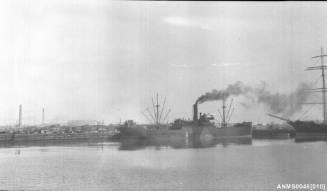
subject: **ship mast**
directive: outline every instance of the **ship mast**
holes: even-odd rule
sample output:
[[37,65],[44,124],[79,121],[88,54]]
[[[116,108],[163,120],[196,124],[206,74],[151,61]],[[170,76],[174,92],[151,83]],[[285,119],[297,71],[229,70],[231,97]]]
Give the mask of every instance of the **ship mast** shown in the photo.
[[165,123],[167,123],[166,119],[171,111],[171,109],[166,110],[166,98],[165,96],[163,102],[161,101],[163,100],[159,99],[159,96],[157,92],[156,95],[151,99],[152,103],[152,111],[153,109],[152,113],[149,108],[146,108],[146,110],[141,112],[143,116],[147,119],[147,121],[156,126],[156,128],[159,128],[160,124]]
[[223,108],[222,117],[222,126],[225,127],[226,127],[226,120],[225,107],[226,109],[225,102],[225,98],[223,98],[222,103],[223,103],[222,110]]
[[[227,123],[228,123],[234,110],[234,108],[232,108],[233,98],[231,101],[229,105],[230,106],[226,106],[226,97],[224,96],[222,100],[222,113],[219,108],[218,111],[218,112],[220,116],[221,120],[221,126],[222,128],[227,127]],[[226,108],[228,108],[227,112],[226,113]]]
[[[318,91],[319,93],[321,90],[322,94],[322,98],[323,112],[323,123],[325,123],[327,122],[326,117],[326,92],[325,75],[325,69],[327,69],[327,67],[325,64],[324,66],[323,58],[327,56],[327,55],[324,55],[323,51],[323,47],[321,47],[321,54],[317,56],[311,57],[314,58],[320,58],[321,66],[318,66],[308,67],[307,70],[321,70],[322,80],[322,88],[312,89],[310,89],[316,92]],[[315,104],[317,103],[312,103]]]

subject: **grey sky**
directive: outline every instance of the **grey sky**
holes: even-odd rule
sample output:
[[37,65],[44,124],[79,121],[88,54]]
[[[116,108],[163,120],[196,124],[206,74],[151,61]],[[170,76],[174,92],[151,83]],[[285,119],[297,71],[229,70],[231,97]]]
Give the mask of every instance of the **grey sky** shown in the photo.
[[[25,123],[40,123],[42,106],[46,107],[46,120],[51,121],[63,121],[71,119],[90,119],[103,120],[108,123],[114,123],[120,120],[133,119],[139,122],[146,121],[140,112],[151,105],[151,97],[157,92],[163,96],[167,96],[168,105],[172,110],[170,119],[181,117],[191,118],[192,110],[191,106],[200,95],[213,89],[225,88],[228,84],[241,81],[248,85],[255,86],[265,81],[272,92],[289,92],[295,89],[299,82],[316,80],[319,76],[319,72],[305,72],[303,68],[316,64],[310,57],[319,54],[321,45],[327,47],[327,4],[322,2],[309,3],[305,2],[247,3],[235,2],[231,3],[213,2],[148,2],[84,0],[76,1],[52,0],[48,1],[36,0],[0,1],[0,90],[1,94],[0,105],[0,123],[15,123],[18,113],[18,104],[23,104]],[[239,104],[243,98],[235,98],[235,114],[232,121],[271,121],[265,114],[265,109],[259,105],[247,110]],[[200,111],[217,114],[218,101],[200,105]]]

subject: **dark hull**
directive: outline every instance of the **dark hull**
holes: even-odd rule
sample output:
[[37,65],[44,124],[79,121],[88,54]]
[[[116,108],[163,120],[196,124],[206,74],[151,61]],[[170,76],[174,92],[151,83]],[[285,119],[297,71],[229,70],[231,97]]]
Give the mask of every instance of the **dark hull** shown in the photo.
[[232,126],[234,127],[222,128],[216,128],[212,131],[214,136],[217,137],[237,137],[252,136],[252,127],[250,126],[237,126],[239,127]]
[[293,122],[289,122],[290,125],[293,126],[296,131],[296,141],[303,141],[322,140],[327,140],[327,124],[317,123],[313,121],[297,121]]
[[206,134],[207,136],[211,136],[214,138],[233,137],[252,137],[252,123],[250,122],[246,122],[244,123],[240,123],[233,126],[222,128],[218,128],[214,126],[201,126],[195,127],[203,132],[197,132],[201,134],[201,135]]
[[218,128],[212,125],[198,125],[196,124],[183,126],[179,129],[169,129],[168,126],[159,127],[158,129],[152,128],[145,128],[140,126],[128,127],[121,129],[121,138],[134,138],[149,139],[153,138],[160,139],[183,139],[191,137],[195,137],[204,136],[213,138],[232,137],[252,137],[252,123],[247,122],[245,123],[240,123],[233,126],[228,127],[224,128]]
[[318,123],[311,121],[297,121],[293,122],[289,122],[290,125],[293,126],[296,131],[296,133],[327,133],[327,124]]
[[289,139],[291,136],[291,134],[286,132],[281,132],[283,133],[277,132],[261,131],[254,131],[253,134],[253,138],[260,139]]
[[185,128],[173,130],[171,128],[170,130],[168,126],[160,126],[159,128],[151,127],[133,126],[135,127],[125,127],[120,130],[120,138],[123,139],[129,138],[144,139],[151,139],[153,138],[166,140],[167,139],[172,139],[179,138],[186,139],[191,132],[190,128]]

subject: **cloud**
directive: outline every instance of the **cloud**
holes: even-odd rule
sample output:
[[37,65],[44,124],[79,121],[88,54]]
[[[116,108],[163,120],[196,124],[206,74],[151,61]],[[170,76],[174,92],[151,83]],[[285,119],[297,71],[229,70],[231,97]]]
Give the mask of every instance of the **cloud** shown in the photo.
[[185,16],[187,17],[177,16],[167,16],[163,18],[163,22],[179,27],[186,27],[202,29],[202,30],[219,31],[220,35],[225,34],[229,36],[235,33],[244,33],[248,31],[253,32],[270,32],[279,28],[278,23],[269,23],[262,19],[258,18],[254,19],[242,18],[237,18],[225,16],[207,17],[191,17]]
[[166,17],[162,20],[165,22],[169,24],[181,27],[193,27],[202,29],[207,30],[209,29],[207,25],[203,24],[202,23],[197,21],[193,19],[180,17],[172,16],[168,17]]
[[173,67],[187,68],[191,66],[188,64],[169,64]]
[[226,67],[237,66],[241,65],[241,63],[233,62],[224,62],[222,63],[217,64],[215,63],[211,64],[211,66],[216,67]]

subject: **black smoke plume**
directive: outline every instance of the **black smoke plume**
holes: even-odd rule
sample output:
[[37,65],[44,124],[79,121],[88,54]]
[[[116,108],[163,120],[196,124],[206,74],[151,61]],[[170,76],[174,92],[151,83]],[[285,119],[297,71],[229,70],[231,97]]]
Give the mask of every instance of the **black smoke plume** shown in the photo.
[[237,96],[243,94],[245,94],[253,90],[251,89],[253,88],[244,85],[242,82],[237,82],[233,84],[230,84],[226,89],[222,90],[217,90],[215,89],[210,92],[208,92],[201,96],[197,99],[196,103],[199,104],[209,101],[213,101],[227,99],[228,97],[232,95]]
[[242,105],[247,108],[255,103],[262,104],[267,108],[269,112],[276,114],[280,114],[284,116],[290,117],[291,116],[302,109],[302,103],[308,100],[309,94],[305,91],[311,87],[311,84],[303,83],[299,84],[298,88],[295,91],[288,94],[276,93],[271,92],[266,89],[266,87],[256,88],[244,85],[242,82],[238,82],[229,85],[226,89],[220,90],[215,89],[210,92],[208,92],[201,96],[196,100],[196,104],[200,104],[209,101],[213,101],[226,99],[231,96],[238,96],[243,95],[251,104],[242,103]]

